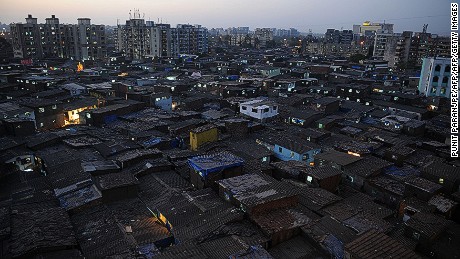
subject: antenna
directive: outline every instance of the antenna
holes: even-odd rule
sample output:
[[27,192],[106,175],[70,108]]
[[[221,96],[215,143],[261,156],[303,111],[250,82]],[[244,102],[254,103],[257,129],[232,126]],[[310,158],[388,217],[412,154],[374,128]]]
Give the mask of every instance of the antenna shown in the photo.
[[424,24],[423,27],[423,33],[426,33],[427,31],[428,24]]

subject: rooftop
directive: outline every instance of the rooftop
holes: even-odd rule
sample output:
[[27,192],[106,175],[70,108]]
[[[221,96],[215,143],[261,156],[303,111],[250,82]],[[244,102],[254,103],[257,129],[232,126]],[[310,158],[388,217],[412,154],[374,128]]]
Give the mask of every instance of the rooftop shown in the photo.
[[240,166],[244,165],[244,160],[238,157],[229,152],[226,151],[222,152],[208,155],[204,155],[191,158],[188,159],[189,164],[192,168],[198,172],[201,172],[204,176],[210,173],[220,171],[228,168]]
[[327,152],[318,154],[315,157],[315,159],[322,160],[335,163],[339,165],[344,166],[352,164],[358,161],[362,160],[362,158],[351,155],[345,153],[332,150]]
[[370,230],[353,241],[345,244],[345,251],[347,251],[353,255],[362,258],[380,258],[384,257],[389,258],[412,258],[417,259],[421,257],[416,254],[412,251],[406,248],[395,240],[384,234],[375,230]]

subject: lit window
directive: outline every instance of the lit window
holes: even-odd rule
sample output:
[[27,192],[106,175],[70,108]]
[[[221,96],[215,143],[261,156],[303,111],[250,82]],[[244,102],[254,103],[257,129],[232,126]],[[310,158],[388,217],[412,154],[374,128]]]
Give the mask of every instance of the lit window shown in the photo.
[[444,179],[443,178],[439,178],[439,184],[443,184],[444,183]]
[[347,175],[346,177],[346,181],[347,180],[350,182],[354,182],[354,180],[352,176]]
[[39,109],[39,113],[42,113],[46,110],[44,108],[40,107]]
[[52,109],[57,109],[57,105],[52,105]]
[[307,176],[307,181],[311,183],[312,181],[312,177],[311,176]]

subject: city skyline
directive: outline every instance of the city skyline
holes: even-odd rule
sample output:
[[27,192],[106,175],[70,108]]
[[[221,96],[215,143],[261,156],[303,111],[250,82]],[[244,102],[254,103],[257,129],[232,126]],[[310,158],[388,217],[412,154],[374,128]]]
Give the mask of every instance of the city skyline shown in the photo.
[[[441,5],[437,2],[429,1],[406,1],[402,3],[395,0],[391,0],[384,3],[364,1],[360,0],[345,4],[339,1],[329,1],[325,4],[318,0],[310,1],[308,3],[298,0],[283,2],[271,0],[267,1],[252,1],[248,4],[241,1],[212,1],[214,9],[202,8],[202,6],[210,6],[211,0],[197,0],[192,3],[181,0],[166,1],[162,0],[153,3],[142,0],[137,0],[126,3],[116,0],[111,2],[110,12],[106,12],[107,2],[92,2],[85,0],[71,2],[67,1],[57,4],[47,0],[38,2],[34,1],[21,1],[27,3],[27,8],[12,1],[8,0],[4,3],[5,8],[1,23],[24,23],[28,13],[42,21],[54,14],[64,23],[75,23],[77,18],[84,17],[91,18],[93,24],[117,25],[117,21],[122,24],[125,20],[129,19],[130,13],[134,13],[134,9],[138,9],[141,17],[146,20],[159,21],[172,24],[200,24],[208,28],[223,28],[243,26],[247,26],[253,29],[259,27],[282,28],[295,28],[302,32],[323,33],[327,28],[342,29],[352,29],[353,24],[360,24],[365,21],[395,23],[395,31],[400,32],[407,30],[412,31],[421,31],[423,24],[429,24],[427,31],[442,35],[448,35],[449,13],[448,5]],[[86,8],[89,4],[92,8]],[[327,11],[329,15],[323,15]]]

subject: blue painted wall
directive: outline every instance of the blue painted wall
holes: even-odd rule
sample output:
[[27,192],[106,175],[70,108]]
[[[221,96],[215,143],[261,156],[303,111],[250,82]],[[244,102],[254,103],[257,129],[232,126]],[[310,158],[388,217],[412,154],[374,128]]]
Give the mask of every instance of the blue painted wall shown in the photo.
[[[321,152],[321,149],[313,149],[303,154],[299,154],[295,152],[292,151],[294,153],[292,157],[291,156],[291,150],[290,150],[276,144],[275,143],[274,150],[275,156],[280,159],[284,161],[288,161],[292,160],[299,161],[303,161],[307,163],[313,162],[314,160],[314,155]],[[307,154],[308,156],[307,160],[302,160],[304,154]],[[281,152],[279,151],[280,147],[281,147]]]

